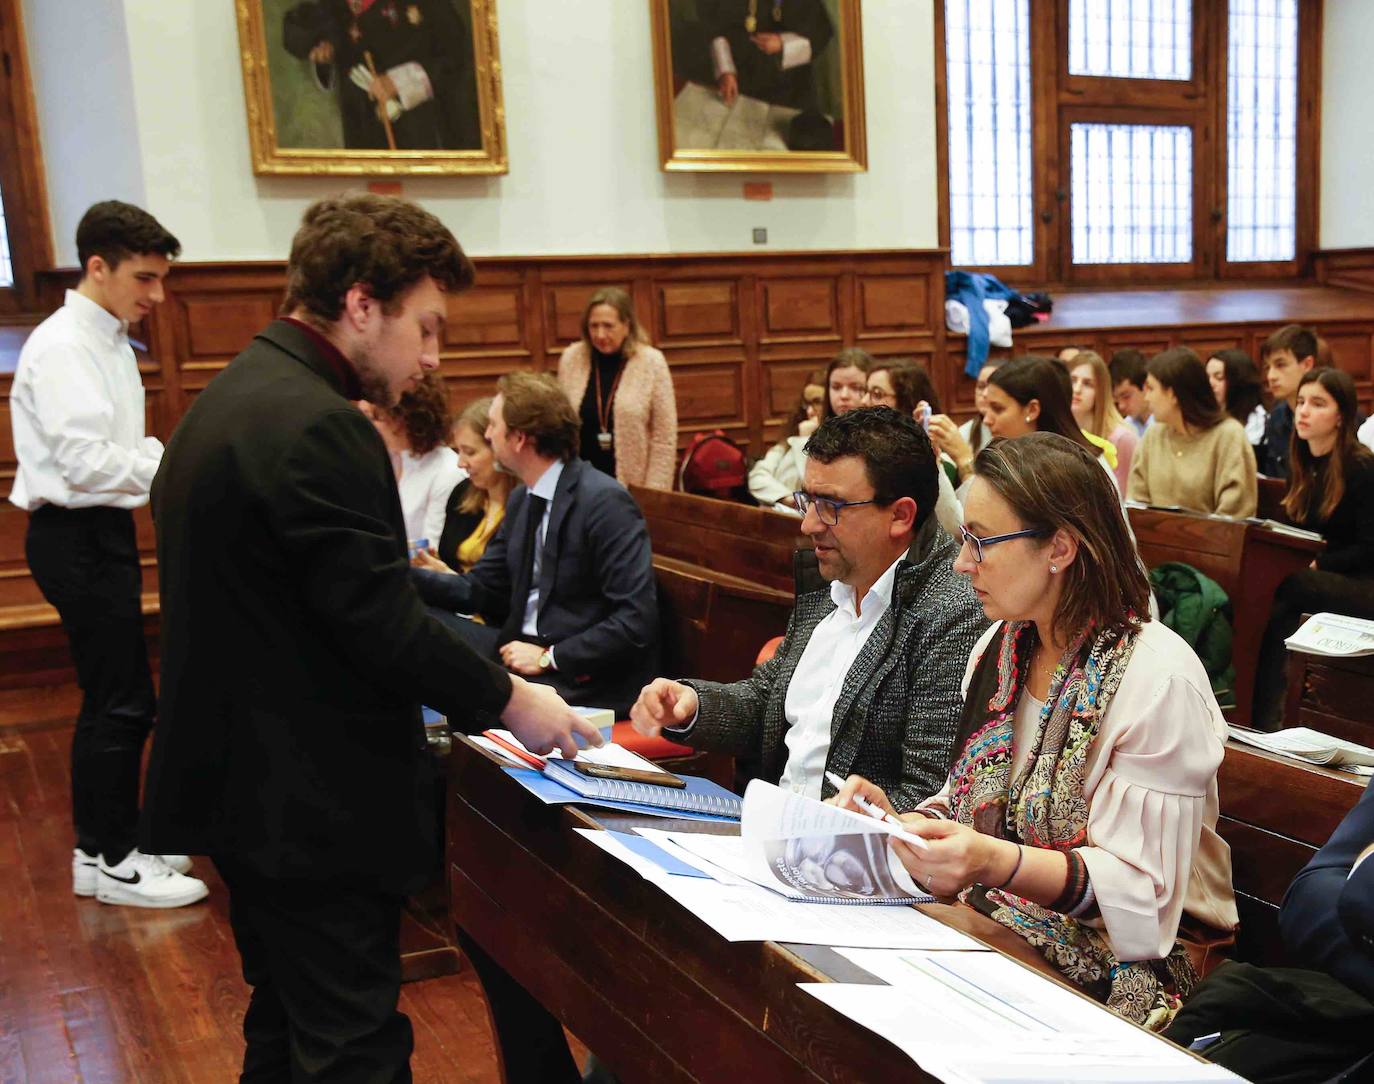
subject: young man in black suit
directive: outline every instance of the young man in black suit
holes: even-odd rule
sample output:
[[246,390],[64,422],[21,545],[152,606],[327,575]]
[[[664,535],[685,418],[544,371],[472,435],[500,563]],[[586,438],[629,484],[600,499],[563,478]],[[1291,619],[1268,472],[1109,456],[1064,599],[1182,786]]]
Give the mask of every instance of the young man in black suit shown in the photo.
[[[642,514],[624,486],[574,455],[580,438],[580,420],[564,392],[551,375],[516,372],[500,378],[486,435],[497,461],[523,483],[510,496],[503,524],[476,566],[464,576],[416,570],[412,573],[424,599],[472,645],[514,673],[550,685],[572,703],[610,708],[623,716],[652,672],[658,640],[658,620],[650,545]],[[455,614],[481,614],[484,625]]]
[[461,728],[475,709],[499,716],[532,749],[575,754],[575,732],[597,745],[600,737],[555,694],[480,658],[428,613],[410,583],[401,507],[387,452],[376,430],[350,399],[388,405],[437,362],[450,295],[472,284],[474,270],[452,235],[433,215],[399,199],[357,193],[312,205],[293,241],[283,319],[272,322],[198,397],[173,435],[152,488],[161,585],[162,671],[160,711],[145,791],[142,838],[147,849],[211,855],[230,892],[230,917],[252,995],[245,1019],[245,1081],[409,1081],[410,1024],[396,1009],[400,981],[399,920],[403,895],[424,885],[439,861],[433,771],[420,717],[421,702],[442,710]]

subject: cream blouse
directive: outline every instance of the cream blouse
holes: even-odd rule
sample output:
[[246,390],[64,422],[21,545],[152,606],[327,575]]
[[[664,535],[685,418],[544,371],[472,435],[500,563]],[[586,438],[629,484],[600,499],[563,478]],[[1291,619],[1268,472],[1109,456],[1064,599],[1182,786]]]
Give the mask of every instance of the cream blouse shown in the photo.
[[[1105,932],[1115,954],[1124,961],[1162,958],[1172,950],[1183,912],[1213,928],[1230,931],[1238,925],[1228,845],[1217,835],[1218,795],[1216,772],[1223,758],[1227,730],[1201,662],[1184,640],[1157,620],[1144,624],[1119,688],[1111,700],[1085,764],[1084,794],[1089,808],[1086,845],[1078,851],[1086,865],[1101,919],[1084,920]],[[1013,775],[1025,765],[1042,703],[1023,690],[1015,715]],[[975,645],[963,681],[965,695],[974,667],[1000,626],[993,625]],[[949,781],[942,791],[918,806],[949,816]]]

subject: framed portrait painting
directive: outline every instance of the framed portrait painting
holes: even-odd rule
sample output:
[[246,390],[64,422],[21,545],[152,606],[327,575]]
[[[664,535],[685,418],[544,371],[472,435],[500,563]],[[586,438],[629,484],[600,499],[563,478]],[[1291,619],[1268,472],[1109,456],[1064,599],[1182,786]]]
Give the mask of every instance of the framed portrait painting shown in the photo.
[[260,174],[332,174],[365,175],[506,173],[507,167],[495,0],[235,0],[254,172]]
[[867,168],[862,59],[860,0],[650,0],[653,22],[655,78],[661,163],[667,171],[797,172],[860,172]]

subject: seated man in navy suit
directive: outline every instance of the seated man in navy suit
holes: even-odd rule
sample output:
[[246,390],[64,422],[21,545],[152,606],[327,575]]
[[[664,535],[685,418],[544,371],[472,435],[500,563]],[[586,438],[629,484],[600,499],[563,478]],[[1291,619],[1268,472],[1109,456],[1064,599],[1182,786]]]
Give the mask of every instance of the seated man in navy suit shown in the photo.
[[1374,1002],[1374,863],[1368,860],[1374,849],[1374,790],[1367,790],[1324,845],[1297,876],[1287,891],[1280,913],[1280,927],[1285,944],[1296,964],[1324,971]]
[[[509,497],[504,521],[475,568],[463,575],[412,569],[422,598],[475,649],[497,658],[512,672],[553,687],[570,703],[610,708],[623,716],[654,669],[658,636],[658,618],[650,546],[642,515],[626,488],[575,456],[581,429],[576,412],[552,375],[515,372],[500,378],[486,436],[500,465],[523,482]],[[485,625],[468,619],[464,614],[479,614]]]
[[1173,1041],[1202,1050],[1203,1056],[1253,1081],[1289,1084],[1299,1081],[1350,1082],[1374,1079],[1374,900],[1374,791],[1369,789],[1289,886],[1279,915],[1280,931],[1293,967],[1263,968],[1241,963],[1224,963],[1201,983],[1164,1035]]

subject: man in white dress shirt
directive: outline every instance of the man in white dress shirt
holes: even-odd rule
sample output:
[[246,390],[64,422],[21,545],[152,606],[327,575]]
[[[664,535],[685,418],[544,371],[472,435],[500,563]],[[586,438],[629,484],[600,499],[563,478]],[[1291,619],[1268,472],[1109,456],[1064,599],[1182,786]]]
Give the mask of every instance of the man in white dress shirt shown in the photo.
[[881,777],[894,805],[903,813],[940,788],[949,770],[962,699],[959,681],[975,640],[986,622],[968,581],[951,568],[959,547],[934,517],[938,466],[927,435],[910,416],[879,406],[826,419],[807,443],[803,491],[795,495],[827,589],[799,592],[784,643],[746,680],[730,684],[659,678],[645,687],[630,714],[636,729],[696,747],[757,759],[760,776],[801,794],[823,799],[834,792],[824,773]]
[[155,698],[146,650],[141,609],[141,574],[132,510],[144,506],[163,451],[161,441],[144,434],[144,388],[126,330],[163,300],[163,281],[180,249],[177,239],[144,210],[115,200],[92,205],[78,225],[76,240],[83,277],[58,310],[33,331],[21,351],[10,400],[17,473],[9,500],[30,513],[26,542],[27,562],[44,597],[57,609],[70,646],[83,696],[72,744],[72,799],[76,846],[73,857],[73,892],[111,904],[177,908],[207,895],[205,883],[183,875],[191,866],[186,857],[143,855],[135,849],[141,756],[155,714]]

